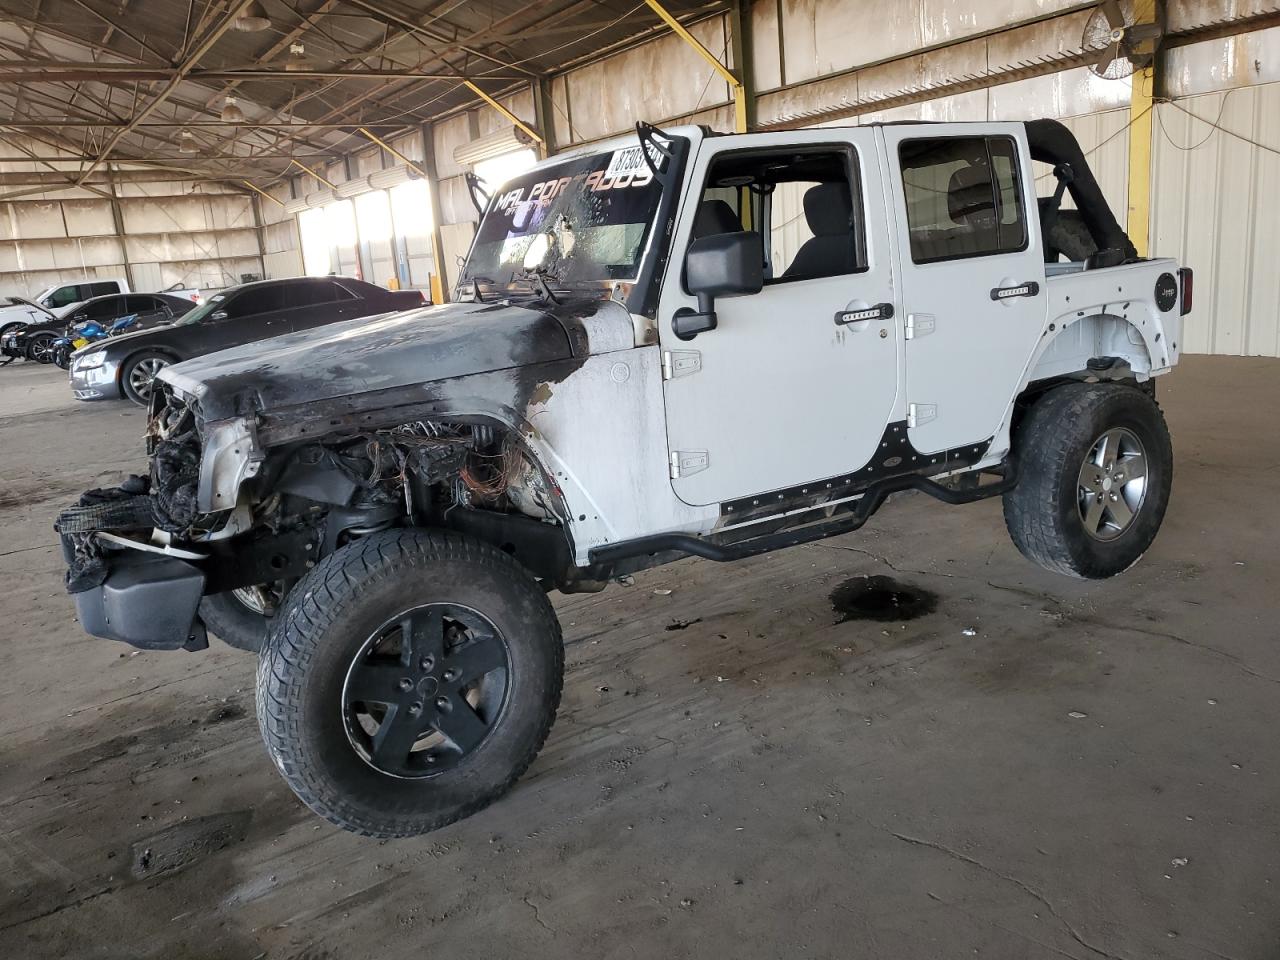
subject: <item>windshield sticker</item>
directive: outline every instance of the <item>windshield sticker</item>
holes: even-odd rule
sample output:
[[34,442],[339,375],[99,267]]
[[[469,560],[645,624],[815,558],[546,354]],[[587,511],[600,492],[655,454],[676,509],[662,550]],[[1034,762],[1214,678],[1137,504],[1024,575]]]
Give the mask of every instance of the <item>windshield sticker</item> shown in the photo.
[[625,174],[632,174],[642,170],[649,170],[644,160],[642,147],[636,146],[614,151],[605,172],[605,177],[619,177]]

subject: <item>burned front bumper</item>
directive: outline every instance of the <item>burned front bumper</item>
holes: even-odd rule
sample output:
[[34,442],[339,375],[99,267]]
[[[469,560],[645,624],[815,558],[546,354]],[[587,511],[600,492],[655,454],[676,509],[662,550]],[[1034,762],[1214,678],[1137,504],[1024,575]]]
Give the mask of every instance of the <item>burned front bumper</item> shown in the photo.
[[[201,649],[207,646],[206,629],[198,614],[199,604],[205,588],[205,574],[192,564],[175,558],[126,549],[111,557],[100,583],[73,593],[78,618],[86,632],[93,636],[125,642],[142,649]],[[75,548],[69,535],[63,535],[63,550],[69,564],[74,562]]]
[[294,583],[319,561],[325,527],[322,518],[284,530],[259,530],[191,542],[163,532],[175,529],[164,509],[174,498],[156,494],[147,478],[132,476],[121,487],[86,491],[77,504],[61,511],[56,526],[67,567],[66,586],[75,603],[82,626],[90,635],[124,642],[143,649],[204,649],[208,636],[199,612],[201,597],[269,583]]
[[56,526],[67,566],[67,590],[73,596],[81,625],[92,636],[122,641],[143,649],[199,649],[207,646],[206,632],[197,612],[206,584],[206,573],[192,562],[161,552],[160,548],[140,549],[131,537],[110,532],[111,527],[134,536],[149,527],[153,514],[150,494],[140,491],[146,484],[138,477],[133,489],[87,491],[78,504],[61,512]]
[[24,353],[19,344],[20,331],[13,331],[0,336],[0,356],[15,358],[24,358]]

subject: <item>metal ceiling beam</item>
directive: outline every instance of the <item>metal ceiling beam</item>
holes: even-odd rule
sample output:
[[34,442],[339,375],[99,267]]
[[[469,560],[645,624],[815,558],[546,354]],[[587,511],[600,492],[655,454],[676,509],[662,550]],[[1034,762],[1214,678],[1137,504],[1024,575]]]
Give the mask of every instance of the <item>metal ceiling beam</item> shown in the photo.
[[104,162],[121,139],[166,101],[185,76],[212,47],[231,26],[252,0],[238,0],[217,24],[211,28],[202,40],[198,42],[179,66],[179,73],[169,81],[161,91],[141,110],[136,112],[128,124],[113,135],[81,177],[81,182]]
[[[230,125],[219,120],[194,120],[188,119],[154,120],[137,123],[126,121],[108,121],[93,119],[54,118],[47,120],[24,119],[0,120],[0,128],[18,131],[64,128],[101,128],[107,130],[116,130],[126,127],[133,129],[167,129],[182,128],[201,129],[208,128],[226,130]],[[378,129],[403,129],[407,123],[402,120],[384,122],[372,121],[320,122],[291,121],[259,121],[247,120],[234,127],[260,129],[353,131],[360,126]]]
[[[14,82],[92,81],[106,84],[171,80],[179,75],[177,67],[142,67],[129,64],[112,64],[0,61],[0,80]],[[190,81],[293,81],[311,79],[354,79],[359,80],[406,79],[420,80],[440,79],[461,81],[465,78],[455,73],[427,73],[409,69],[398,70],[282,69],[191,70],[184,77]],[[527,81],[525,76],[486,74],[485,79]]]
[[[108,37],[110,36],[110,31],[115,31],[137,44],[141,48],[153,54],[162,62],[171,62],[169,55],[163,53],[121,25],[83,0],[71,0],[74,4],[105,24],[109,28]],[[102,49],[106,49],[104,39]]]
[[[500,66],[517,70],[527,78],[533,78],[537,76],[536,72],[523,69],[519,65],[487,53],[464,42],[459,42],[437,31],[421,25],[387,10],[384,4],[375,4],[366,0],[345,0],[345,2],[364,11],[377,20],[426,37],[438,43],[447,44],[445,51],[433,51],[435,56],[442,58],[444,53],[456,49],[481,59],[487,60]],[[474,39],[472,35],[467,40]]]

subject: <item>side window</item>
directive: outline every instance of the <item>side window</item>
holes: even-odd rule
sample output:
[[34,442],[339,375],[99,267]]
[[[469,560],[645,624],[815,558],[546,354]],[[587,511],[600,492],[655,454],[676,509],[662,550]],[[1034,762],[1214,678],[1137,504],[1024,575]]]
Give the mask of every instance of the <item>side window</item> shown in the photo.
[[88,299],[90,295],[87,291],[87,285],[68,285],[55,290],[48,296],[45,305],[51,308],[63,307]]
[[132,295],[125,298],[125,312],[138,314],[155,312],[162,307],[153,297],[137,295]]
[[1009,137],[954,137],[905,140],[899,148],[912,259],[916,264],[1021,251],[1027,247],[1027,231],[1015,142]]
[[114,281],[108,281],[104,282],[97,282],[86,285],[88,289],[86,296],[99,296],[113,294],[120,292],[118,283]]
[[236,319],[286,309],[285,288],[279,285],[248,289],[232,299],[223,308],[228,314],[229,318]]
[[289,304],[294,307],[303,307],[354,299],[353,295],[334,281],[318,279],[290,285],[288,289]]
[[77,311],[77,313],[83,312],[88,320],[101,323],[113,320],[120,315],[120,309],[122,305],[122,298],[114,297],[110,297],[89,303],[82,311]]
[[866,269],[865,222],[855,156],[850,147],[817,146],[799,149],[729,152],[716,159],[710,168],[694,224],[692,239],[717,233],[744,230],[746,224],[763,235],[762,257],[767,284],[822,278],[859,272]]

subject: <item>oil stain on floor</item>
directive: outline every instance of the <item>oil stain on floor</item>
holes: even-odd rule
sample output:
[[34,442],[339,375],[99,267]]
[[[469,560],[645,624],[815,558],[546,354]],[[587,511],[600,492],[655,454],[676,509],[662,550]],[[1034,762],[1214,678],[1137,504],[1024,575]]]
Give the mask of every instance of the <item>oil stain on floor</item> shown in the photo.
[[852,621],[898,622],[913,620],[933,612],[937,606],[937,595],[921,588],[901,583],[890,577],[877,575],[851,578],[842,582],[829,594],[833,611],[837,616],[836,624]]

